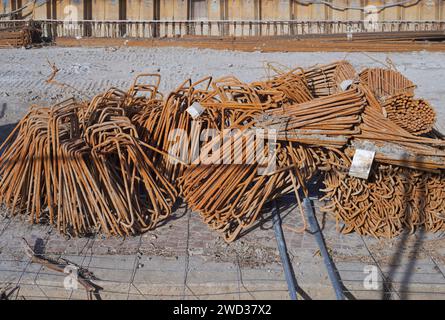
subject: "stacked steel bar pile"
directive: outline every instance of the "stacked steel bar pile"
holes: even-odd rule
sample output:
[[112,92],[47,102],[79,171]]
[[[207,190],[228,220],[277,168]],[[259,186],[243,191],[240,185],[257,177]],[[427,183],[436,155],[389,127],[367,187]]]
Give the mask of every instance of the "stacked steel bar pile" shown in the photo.
[[56,226],[60,232],[76,236],[86,235],[99,231],[107,235],[125,235],[136,234],[153,228],[156,223],[169,215],[177,194],[174,188],[158,170],[147,154],[147,147],[139,138],[135,127],[128,116],[133,110],[126,104],[135,97],[119,90],[112,89],[96,97],[88,104],[78,103],[72,99],[48,108],[33,106],[5,142],[2,148],[0,172],[1,177],[0,188],[1,201],[14,213],[26,213],[31,223],[48,222]]
[[415,135],[420,135],[426,133],[431,132],[434,127],[436,119],[436,115],[434,110],[428,102],[422,99],[414,99],[413,94],[398,94],[400,95],[393,96],[386,100],[382,106],[384,111],[389,119],[402,128]]
[[342,230],[345,233],[355,231],[361,234],[389,238],[396,236],[406,230],[414,232],[418,227],[422,227],[429,231],[436,232],[445,230],[445,176],[441,174],[428,173],[396,166],[377,164],[374,168],[368,181],[350,176],[340,170],[332,170],[327,173],[325,180],[326,189],[324,190],[328,204],[324,207],[324,211],[335,213],[338,222],[342,221],[345,225]]
[[332,95],[338,92],[343,81],[353,79],[356,75],[353,67],[348,61],[340,61],[332,64],[320,66],[316,66],[307,70],[303,71],[303,76],[306,81],[308,87],[314,97],[320,97]]
[[23,26],[25,27],[20,27],[0,29],[0,48],[5,47],[28,47],[39,37],[38,33],[40,32],[36,29],[31,27]]
[[414,83],[405,77],[400,73],[396,71],[391,69],[377,68],[369,68],[362,71],[359,76],[361,83],[369,87],[369,88],[375,96],[376,98],[381,99],[386,96],[390,96],[402,93],[413,93],[416,86]]
[[[210,76],[194,82],[188,78],[166,97],[158,91],[161,76],[150,74],[138,76],[128,92],[112,89],[86,102],[69,101],[47,108],[33,107],[2,146],[0,162],[0,200],[15,213],[26,214],[32,223],[45,221],[55,225],[61,232],[79,236],[95,232],[116,235],[136,234],[153,228],[170,214],[179,196],[196,212],[209,227],[221,233],[226,241],[233,241],[258,220],[266,203],[289,193],[295,195],[305,227],[304,215],[301,203],[301,194],[309,195],[307,186],[314,177],[324,177],[326,210],[334,214],[344,233],[354,231],[379,237],[393,237],[407,229],[413,231],[420,227],[433,231],[445,230],[445,141],[440,133],[434,129],[435,114],[428,102],[414,98],[414,84],[393,69],[367,69],[358,75],[348,61],[279,73],[265,81],[245,83],[232,76],[214,80]],[[369,180],[349,176],[348,172],[357,148],[376,152]]]

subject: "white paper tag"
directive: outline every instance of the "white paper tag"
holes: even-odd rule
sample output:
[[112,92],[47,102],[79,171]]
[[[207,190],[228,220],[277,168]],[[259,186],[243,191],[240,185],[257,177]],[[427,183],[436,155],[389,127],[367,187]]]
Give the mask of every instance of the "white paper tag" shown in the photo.
[[350,176],[359,178],[367,180],[372,166],[375,155],[375,151],[371,151],[360,149],[356,149],[353,159],[352,164],[349,171]]
[[353,83],[354,81],[350,79],[347,80],[344,80],[340,85],[340,89],[341,87],[342,91],[344,91],[348,90]]
[[195,102],[185,110],[190,114],[190,115],[193,119],[197,119],[204,111],[204,109],[199,103]]

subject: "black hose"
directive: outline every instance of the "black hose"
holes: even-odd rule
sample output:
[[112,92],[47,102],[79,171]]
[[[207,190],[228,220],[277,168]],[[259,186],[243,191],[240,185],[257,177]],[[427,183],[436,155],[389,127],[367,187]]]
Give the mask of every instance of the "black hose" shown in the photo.
[[325,242],[317,220],[314,213],[311,202],[309,198],[305,198],[303,202],[304,209],[308,218],[308,220],[312,233],[316,238],[317,243],[321,254],[324,260],[325,265],[327,269],[330,280],[334,288],[337,300],[343,300],[344,296],[342,286],[337,273],[333,262],[327,250]]
[[276,239],[284,271],[286,280],[288,287],[290,298],[292,300],[297,300],[297,284],[294,276],[293,275],[291,262],[290,262],[286,245],[282,228],[280,215],[276,200],[274,200],[273,203],[272,213],[273,225]]

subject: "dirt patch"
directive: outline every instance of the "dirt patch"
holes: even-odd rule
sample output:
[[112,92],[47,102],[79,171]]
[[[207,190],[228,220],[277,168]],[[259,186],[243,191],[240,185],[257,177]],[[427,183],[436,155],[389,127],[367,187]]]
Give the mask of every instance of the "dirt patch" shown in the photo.
[[[217,262],[226,262],[236,264],[244,268],[260,268],[264,266],[280,262],[280,257],[277,249],[263,246],[257,243],[240,240],[230,244],[225,243],[222,239],[218,237],[204,248],[188,248],[187,252],[189,256],[198,256],[206,261]],[[176,258],[185,255],[185,251],[181,254],[176,249],[159,246],[152,243],[139,248],[121,248],[108,250],[107,255],[119,255],[140,254],[145,256],[171,258]]]
[[263,246],[257,243],[252,243],[254,242],[240,240],[230,244],[225,243],[222,239],[217,238],[212,245],[213,249],[204,253],[204,256],[209,259],[219,262],[231,262],[237,264],[238,262],[241,268],[259,268],[272,263],[280,263],[280,257],[277,249]]

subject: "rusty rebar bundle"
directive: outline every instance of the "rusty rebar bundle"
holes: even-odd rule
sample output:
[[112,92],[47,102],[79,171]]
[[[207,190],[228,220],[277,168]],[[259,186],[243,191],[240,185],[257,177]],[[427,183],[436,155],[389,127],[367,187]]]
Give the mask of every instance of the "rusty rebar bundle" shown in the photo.
[[[180,180],[181,194],[192,209],[199,212],[204,222],[214,229],[222,233],[227,242],[233,241],[244,230],[253,225],[261,211],[265,203],[293,191],[299,200],[298,193],[300,189],[307,193],[305,182],[313,177],[321,163],[320,158],[324,155],[321,149],[306,148],[298,144],[277,144],[275,152],[277,163],[273,169],[261,168],[261,164],[250,164],[246,159],[253,158],[256,147],[254,138],[253,145],[241,145],[246,136],[245,131],[233,137],[232,143],[225,143],[213,153],[209,160],[213,162],[221,158],[221,163],[213,164],[205,164],[201,163],[189,167]],[[203,148],[211,150],[213,141]],[[267,171],[261,174],[260,169]],[[265,154],[270,151],[266,147]]]
[[325,187],[324,192],[327,203],[323,210],[334,214],[338,223],[343,222],[342,233],[357,232],[362,235],[370,235],[376,237],[392,238],[407,230],[412,232],[421,227],[427,231],[436,232],[445,230],[445,201],[443,197],[445,188],[445,176],[441,174],[431,174],[405,168],[385,165],[376,165],[373,170],[368,181],[348,176],[347,172],[335,169],[328,172],[324,181]]
[[[209,227],[221,233],[226,241],[233,241],[257,221],[266,203],[289,193],[294,193],[301,212],[301,193],[308,195],[307,184],[315,177],[324,177],[326,209],[344,224],[343,232],[356,232],[377,237],[394,237],[406,229],[413,231],[420,227],[430,231],[444,230],[445,194],[445,139],[434,127],[435,113],[428,101],[414,99],[414,83],[392,69],[366,69],[359,76],[347,60],[307,69],[298,68],[280,73],[264,81],[245,83],[232,76],[218,79],[207,77],[194,82],[189,78],[166,96],[159,92],[160,76],[156,74],[145,74],[138,76],[128,91],[112,88],[89,101],[79,102],[72,99],[48,108],[33,106],[1,147],[0,168],[0,200],[10,208],[12,213],[26,214],[32,223],[46,221],[57,226],[60,232],[79,236],[95,232],[121,236],[140,233],[153,228],[170,214],[177,197],[181,196]],[[356,149],[376,151],[369,180],[349,176],[348,172]]]
[[284,100],[283,98],[282,104],[290,104],[301,103],[309,101],[313,99],[313,97],[310,91],[304,74],[304,70],[300,68],[296,68],[296,69],[277,75],[273,77],[269,80],[262,82],[256,82],[252,83],[253,86],[259,88],[260,90],[263,89],[270,90],[268,91],[274,90],[284,95]]
[[111,90],[106,93],[93,99],[87,107],[77,103],[72,99],[49,108],[33,107],[2,146],[4,151],[0,160],[0,200],[10,208],[13,214],[17,212],[27,214],[30,223],[39,223],[45,221],[55,225],[60,232],[77,236],[98,232],[110,235],[125,235],[136,234],[152,228],[171,213],[171,208],[176,198],[176,193],[173,187],[163,176],[147,156],[144,143],[139,140],[136,129],[126,114],[126,109],[120,104],[126,99],[126,94],[115,90]]
[[314,99],[308,102],[286,106],[269,110],[256,119],[255,126],[261,128],[272,128],[276,130],[277,139],[327,147],[345,147],[350,137],[359,132],[356,127],[361,121],[361,115],[366,103],[363,92],[356,86],[346,91],[321,98]]
[[346,80],[354,80],[357,76],[356,72],[352,65],[345,60],[326,65],[316,66],[306,70],[302,70],[302,76],[306,82],[309,90],[314,97],[325,97],[342,91],[341,84]]
[[415,135],[420,135],[428,133],[432,131],[434,127],[436,119],[436,114],[434,110],[428,102],[422,99],[414,99],[414,94],[398,94],[400,95],[393,96],[387,99],[382,105],[384,114],[393,122],[402,128]]
[[41,31],[33,27],[24,26],[20,27],[0,28],[0,48],[7,47],[13,47],[17,48],[22,47],[27,47],[33,44],[33,42],[40,42]]
[[391,96],[404,93],[412,94],[416,86],[413,82],[408,79],[399,72],[391,69],[381,68],[369,68],[362,71],[359,76],[360,82],[368,87],[375,96],[376,98],[381,99]]

